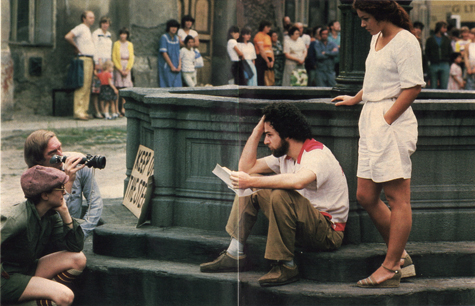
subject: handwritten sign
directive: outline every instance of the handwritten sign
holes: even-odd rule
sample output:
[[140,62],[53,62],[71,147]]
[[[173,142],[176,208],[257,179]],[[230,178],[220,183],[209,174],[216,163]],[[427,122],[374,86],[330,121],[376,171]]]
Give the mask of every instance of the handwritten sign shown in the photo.
[[136,157],[130,178],[124,198],[123,203],[137,218],[143,220],[148,212],[147,206],[152,194],[153,182],[154,166],[154,151],[140,144]]

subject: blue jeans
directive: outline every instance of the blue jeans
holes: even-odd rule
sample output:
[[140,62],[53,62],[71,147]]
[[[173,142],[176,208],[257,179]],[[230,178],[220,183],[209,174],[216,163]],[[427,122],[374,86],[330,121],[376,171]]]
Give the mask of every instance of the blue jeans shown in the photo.
[[[429,69],[430,73],[430,88],[435,89],[439,88],[442,89],[447,89],[449,77],[450,77],[450,67],[449,63],[445,62],[444,62],[432,64],[432,62]],[[439,80],[440,84],[437,84]]]

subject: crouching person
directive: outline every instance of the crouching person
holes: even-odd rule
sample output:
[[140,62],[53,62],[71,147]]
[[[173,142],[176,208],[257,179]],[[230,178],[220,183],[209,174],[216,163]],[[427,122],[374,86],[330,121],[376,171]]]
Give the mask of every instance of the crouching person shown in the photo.
[[[257,219],[258,210],[262,210],[269,221],[265,258],[276,262],[270,272],[259,279],[260,286],[274,286],[287,284],[299,280],[298,268],[294,261],[294,249],[296,244],[310,249],[327,251],[336,249],[341,246],[349,208],[348,188],[346,178],[339,163],[329,149],[321,143],[312,139],[310,125],[297,107],[288,103],[274,103],[263,109],[263,116],[254,129],[243,150],[239,163],[239,171],[230,175],[235,188],[254,188],[261,189],[248,197],[236,197],[228,221],[226,229],[231,237],[230,247],[213,262],[201,264],[200,268],[202,272],[219,272],[240,271],[246,264],[246,256],[244,252],[244,245]],[[264,142],[273,154],[257,160],[257,147],[264,133]],[[253,176],[253,174],[274,174],[262,176]]]
[[[68,183],[69,177],[62,171],[54,168],[37,165],[24,172],[21,178],[21,186],[27,200],[22,203],[14,205],[1,212],[1,295],[2,303],[20,303],[20,305],[71,305],[74,298],[73,292],[67,285],[81,274],[86,265],[86,258],[82,251],[84,243],[84,234],[78,223],[70,215],[63,197],[65,193],[64,184]],[[45,249],[50,247],[63,250],[43,256]]]

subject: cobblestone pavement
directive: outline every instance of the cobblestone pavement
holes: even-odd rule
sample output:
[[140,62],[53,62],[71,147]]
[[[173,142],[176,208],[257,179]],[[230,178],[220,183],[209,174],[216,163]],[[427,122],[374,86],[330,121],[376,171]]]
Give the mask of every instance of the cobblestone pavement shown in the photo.
[[120,118],[115,120],[95,119],[87,121],[80,121],[74,120],[70,117],[60,117],[14,114],[13,120],[2,122],[1,129],[1,189],[0,196],[1,206],[9,205],[25,200],[20,185],[20,176],[26,169],[23,154],[23,147],[26,137],[33,131],[37,129],[47,129],[55,131],[63,145],[63,152],[72,151],[88,154],[106,156],[107,163],[105,168],[101,170],[95,169],[95,175],[103,198],[122,198],[126,173],[126,130],[127,118]]

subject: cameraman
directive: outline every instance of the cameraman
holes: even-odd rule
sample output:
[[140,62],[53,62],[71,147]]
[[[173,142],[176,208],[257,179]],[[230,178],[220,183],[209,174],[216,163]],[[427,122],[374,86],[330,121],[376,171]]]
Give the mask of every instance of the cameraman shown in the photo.
[[[64,200],[65,190],[64,185],[68,180],[67,174],[57,169],[37,165],[26,170],[21,177],[21,186],[27,201],[2,209],[1,222],[1,292],[2,305],[19,302],[23,305],[71,305],[74,298],[74,294],[69,287],[71,282],[81,274],[86,265],[86,257],[82,251],[84,244],[84,235],[77,221],[71,218]],[[62,250],[43,256],[44,252],[48,247]]]
[[93,229],[97,226],[101,216],[103,208],[103,203],[100,192],[91,168],[87,168],[84,164],[78,165],[84,155],[77,153],[71,153],[63,154],[69,156],[64,163],[59,163],[51,164],[50,159],[55,155],[63,156],[62,146],[54,132],[45,130],[37,130],[29,135],[25,142],[24,151],[24,155],[25,161],[29,168],[38,165],[49,167],[53,167],[64,171],[69,176],[69,180],[65,185],[66,193],[65,198],[71,216],[75,218],[81,218],[82,206],[82,195],[86,198],[88,208],[84,216],[84,222],[80,225],[86,237],[91,234]]

